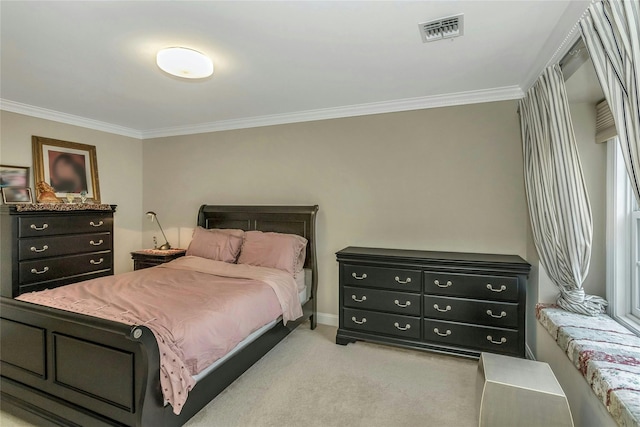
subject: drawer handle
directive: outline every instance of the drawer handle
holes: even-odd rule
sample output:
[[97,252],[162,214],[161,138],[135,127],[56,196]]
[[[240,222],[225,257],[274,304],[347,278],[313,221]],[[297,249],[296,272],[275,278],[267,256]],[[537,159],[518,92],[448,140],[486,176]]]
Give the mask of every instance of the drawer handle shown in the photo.
[[504,337],[501,338],[500,341],[495,341],[493,340],[491,335],[488,335],[487,338],[488,341],[494,344],[499,345],[503,344],[507,342],[507,339]]
[[411,279],[410,277],[403,281],[397,276],[396,275],[395,280],[396,282],[400,284],[404,284],[411,283]]
[[438,286],[438,287],[445,288],[452,286],[454,284],[450,281],[447,281],[446,284],[440,284],[439,280],[434,280],[434,284]]
[[103,225],[104,223],[101,219],[97,224],[92,221],[89,224],[94,227],[99,227]]
[[434,309],[435,309],[440,312],[447,312],[451,310],[452,309],[450,305],[448,305],[443,309],[439,308],[439,305],[437,304],[435,304],[433,305]]
[[33,253],[34,252],[38,253],[46,251],[49,247],[46,245],[42,245],[44,246],[40,249],[36,249],[38,248],[32,246],[30,249]]
[[357,280],[363,280],[367,278],[367,274],[365,273],[362,274],[362,276],[358,276],[354,271],[351,276]]
[[99,245],[103,244],[103,240],[101,239],[97,242],[95,242],[92,240],[88,243],[93,246],[101,246]]
[[501,285],[499,289],[497,289],[493,288],[491,284],[487,284],[486,286],[488,290],[492,291],[493,292],[502,292],[506,290],[507,289],[505,285]]
[[367,300],[366,296],[362,296],[362,298],[361,299],[357,299],[356,295],[352,295],[352,300],[353,300],[359,303],[363,302]]
[[39,271],[34,268],[31,269],[31,273],[34,274],[42,274],[47,272],[48,270],[49,272],[49,267],[44,266],[43,270]]
[[405,304],[401,304],[398,299],[394,300],[395,305],[397,305],[399,307],[405,308],[411,305],[411,302],[407,300]]
[[394,325],[398,330],[405,331],[409,329],[410,329],[411,324],[406,324],[405,327],[401,327],[398,322],[395,322]]
[[438,335],[444,337],[451,335],[451,330],[446,330],[446,332],[444,333],[439,332],[439,330],[438,328],[434,328],[433,331]]
[[104,258],[101,258],[97,261],[96,261],[92,259],[90,261],[91,264],[95,265],[99,265],[103,263],[104,262]]
[[351,319],[351,320],[357,324],[362,324],[366,323],[367,320],[364,316],[361,321],[358,321],[354,315]]
[[44,223],[41,227],[37,227],[35,224],[31,224],[30,227],[31,229],[40,231],[44,230],[48,228],[48,224],[46,223]]
[[487,310],[487,315],[491,316],[491,317],[500,319],[501,318],[506,317],[507,313],[504,311],[501,312],[500,315],[494,315],[492,311],[493,310]]

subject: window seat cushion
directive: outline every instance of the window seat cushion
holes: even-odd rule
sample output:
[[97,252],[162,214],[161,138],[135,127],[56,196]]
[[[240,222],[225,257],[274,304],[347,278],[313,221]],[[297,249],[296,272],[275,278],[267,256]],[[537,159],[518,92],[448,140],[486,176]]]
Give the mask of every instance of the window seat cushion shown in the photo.
[[617,423],[621,426],[640,426],[640,338],[606,315],[591,317],[569,312],[550,304],[537,304],[536,309],[536,317],[552,336],[574,365],[581,373]]

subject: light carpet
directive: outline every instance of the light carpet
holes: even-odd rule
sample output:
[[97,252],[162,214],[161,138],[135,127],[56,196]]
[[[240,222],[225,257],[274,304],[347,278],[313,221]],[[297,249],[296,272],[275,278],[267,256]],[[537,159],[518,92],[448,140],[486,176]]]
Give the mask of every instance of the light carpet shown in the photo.
[[[298,328],[187,423],[187,427],[195,427],[328,426],[372,427],[411,426],[444,426],[461,427],[478,425],[475,410],[475,384],[477,361],[360,342],[342,347],[334,343],[336,328],[322,325],[312,332],[306,324]],[[31,425],[5,413],[0,413],[0,426],[5,427],[23,427]]]

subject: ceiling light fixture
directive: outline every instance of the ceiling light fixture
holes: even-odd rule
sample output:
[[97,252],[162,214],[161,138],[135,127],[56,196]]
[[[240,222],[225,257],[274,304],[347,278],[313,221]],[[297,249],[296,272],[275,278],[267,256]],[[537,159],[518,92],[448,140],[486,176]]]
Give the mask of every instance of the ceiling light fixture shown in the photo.
[[211,59],[202,53],[192,49],[181,47],[173,47],[160,50],[157,54],[156,60],[158,67],[167,73],[178,77],[190,79],[199,79],[211,76],[214,68]]

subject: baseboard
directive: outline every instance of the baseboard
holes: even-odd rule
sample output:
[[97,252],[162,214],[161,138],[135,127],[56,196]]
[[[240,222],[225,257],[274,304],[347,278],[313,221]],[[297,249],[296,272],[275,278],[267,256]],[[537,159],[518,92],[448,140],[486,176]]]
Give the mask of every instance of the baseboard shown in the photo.
[[528,345],[525,345],[525,349],[526,357],[527,359],[535,361],[536,359],[531,349]]
[[338,315],[318,312],[317,315],[317,322],[320,324],[331,326],[338,327],[339,321]]

